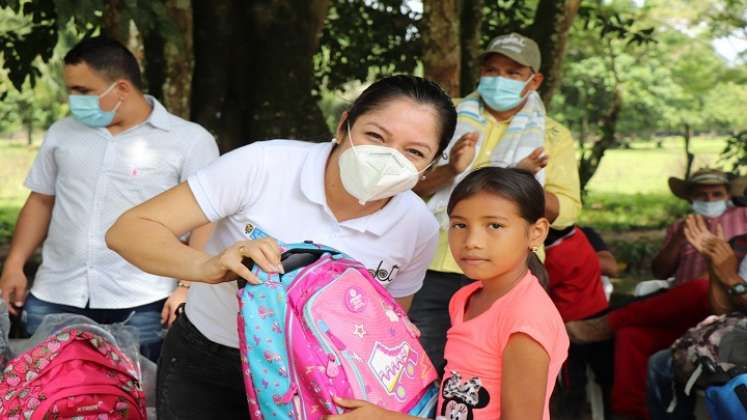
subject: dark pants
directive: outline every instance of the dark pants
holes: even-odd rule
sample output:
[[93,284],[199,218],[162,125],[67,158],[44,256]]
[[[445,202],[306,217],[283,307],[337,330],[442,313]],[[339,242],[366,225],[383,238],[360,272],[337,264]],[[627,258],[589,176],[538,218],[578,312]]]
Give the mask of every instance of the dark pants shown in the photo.
[[579,344],[571,343],[568,353],[568,357],[562,368],[560,375],[560,384],[554,388],[551,403],[553,418],[574,419],[583,419],[588,409],[586,389],[588,379],[587,372],[587,364],[594,374],[595,381],[601,388],[605,413],[605,418],[609,418],[610,394],[613,382],[613,341],[604,341],[599,343]]
[[158,370],[157,387],[157,415],[159,420],[184,419],[208,420],[213,419],[248,419],[249,415],[239,350],[214,343],[201,334],[184,313],[183,314],[178,317],[165,338]]
[[451,325],[448,308],[450,299],[457,290],[473,282],[474,281],[461,274],[439,272],[428,270],[422,288],[415,294],[409,314],[411,320],[421,332],[420,341],[439,374],[443,376],[445,366],[444,351],[446,340],[446,334]]
[[164,329],[161,323],[161,312],[166,299],[144,305],[130,308],[118,309],[102,309],[80,308],[48,302],[39,299],[30,293],[23,307],[22,316],[25,332],[29,336],[33,334],[42,322],[46,315],[64,313],[83,315],[100,324],[120,323],[126,321],[125,325],[133,327],[137,330],[141,354],[156,363],[160,353]]

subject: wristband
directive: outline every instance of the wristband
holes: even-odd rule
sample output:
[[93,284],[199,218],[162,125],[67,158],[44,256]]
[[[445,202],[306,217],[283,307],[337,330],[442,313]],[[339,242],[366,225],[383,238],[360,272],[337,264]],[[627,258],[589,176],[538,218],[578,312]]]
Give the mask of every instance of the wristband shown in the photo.
[[747,283],[743,282],[735,284],[727,289],[727,293],[732,296],[738,296],[747,293]]

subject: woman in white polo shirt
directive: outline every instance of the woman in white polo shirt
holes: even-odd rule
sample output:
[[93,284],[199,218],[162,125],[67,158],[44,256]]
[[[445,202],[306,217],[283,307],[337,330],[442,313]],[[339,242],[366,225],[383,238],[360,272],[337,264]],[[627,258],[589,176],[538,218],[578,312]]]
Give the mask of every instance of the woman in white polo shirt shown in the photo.
[[[363,262],[405,309],[409,307],[412,296],[420,287],[437,242],[438,225],[424,204],[410,189],[443,151],[453,134],[457,115],[450,99],[436,84],[413,76],[392,76],[376,82],[363,92],[341,118],[334,143],[318,144],[286,140],[258,142],[230,152],[182,184],[125,213],[107,233],[108,246],[146,272],[193,281],[186,305],[186,316],[180,316],[164,340],[158,375],[158,419],[197,418],[245,418],[248,414],[238,349],[236,283],[237,274],[251,282],[256,280],[240,260],[247,255],[268,272],[280,265],[278,244],[268,239],[251,241],[248,234],[254,227],[283,242],[312,240],[338,249]],[[215,232],[203,252],[184,246],[178,239],[181,235],[209,222],[216,223]]]

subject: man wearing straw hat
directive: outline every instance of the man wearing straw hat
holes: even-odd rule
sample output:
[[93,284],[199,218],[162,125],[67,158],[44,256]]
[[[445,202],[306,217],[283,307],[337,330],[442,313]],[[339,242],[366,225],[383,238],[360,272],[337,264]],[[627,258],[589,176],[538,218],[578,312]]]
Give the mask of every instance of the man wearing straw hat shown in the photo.
[[[672,177],[668,180],[671,191],[677,197],[690,202],[694,213],[701,216],[710,230],[715,233],[716,226],[720,225],[727,239],[747,232],[747,208],[732,206],[732,198],[744,195],[745,177],[730,180],[725,172],[715,169],[704,168],[697,171],[687,180]],[[674,285],[690,280],[702,277],[707,271],[707,262],[686,239],[684,233],[684,220],[680,220],[671,225],[667,230],[663,247],[652,261],[652,272],[656,278],[663,279],[674,277]]]
[[[710,314],[712,310],[708,300],[709,286],[707,261],[688,241],[685,235],[685,219],[673,223],[668,229],[663,247],[653,261],[653,273],[660,278],[674,277],[674,287],[662,293],[651,295],[608,313],[604,316],[587,320],[573,321],[566,324],[571,340],[577,343],[586,343],[606,340],[615,336],[614,381],[611,393],[611,410],[613,414],[635,418],[649,418],[645,398],[647,365],[649,357],[660,350],[669,347],[675,340]],[[747,233],[747,208],[732,206],[732,198],[744,195],[747,178],[743,177],[730,180],[725,172],[714,169],[700,169],[687,179],[669,178],[669,185],[674,195],[690,202],[694,213],[711,232],[722,232],[726,240]]]

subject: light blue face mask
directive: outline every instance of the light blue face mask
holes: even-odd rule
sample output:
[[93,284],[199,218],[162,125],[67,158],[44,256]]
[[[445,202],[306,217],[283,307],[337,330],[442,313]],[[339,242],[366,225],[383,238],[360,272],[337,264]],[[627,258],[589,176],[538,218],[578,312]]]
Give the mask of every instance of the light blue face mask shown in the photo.
[[102,111],[100,105],[100,98],[108,94],[116,84],[116,82],[109,87],[99,96],[93,95],[69,95],[68,100],[70,111],[74,118],[87,126],[96,128],[110,125],[122,101],[119,101],[112,111]]
[[481,97],[490,108],[499,111],[507,111],[516,108],[524,98],[521,94],[524,88],[532,79],[533,75],[526,81],[514,80],[498,76],[485,76],[481,77],[479,82],[478,91]]
[[694,212],[702,216],[709,218],[716,218],[722,215],[728,208],[728,200],[710,201],[704,201],[696,200],[692,202],[692,208]]

